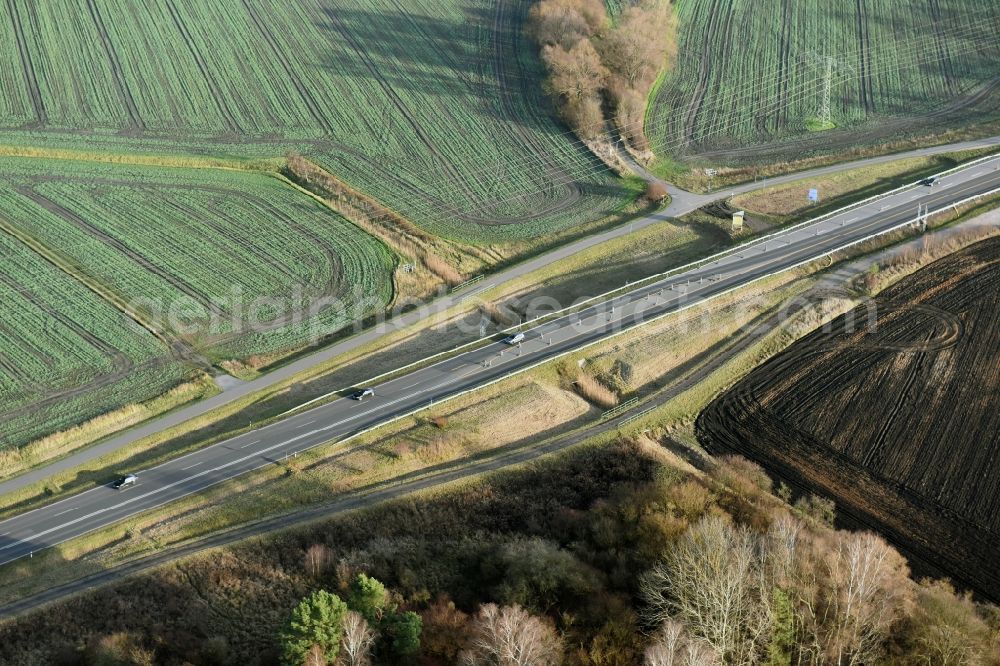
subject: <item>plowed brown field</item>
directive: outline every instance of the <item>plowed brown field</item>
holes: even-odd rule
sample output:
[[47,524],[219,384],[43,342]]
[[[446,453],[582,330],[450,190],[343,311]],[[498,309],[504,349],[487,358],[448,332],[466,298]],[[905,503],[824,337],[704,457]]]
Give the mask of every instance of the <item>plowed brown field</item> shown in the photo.
[[994,600],[1000,600],[1000,400],[1000,240],[992,238],[936,262],[881,293],[869,306],[862,306],[803,339],[758,368],[705,409],[697,421],[699,438],[712,452],[734,452],[749,457],[792,485],[835,498],[844,523],[878,529],[909,555],[917,572],[947,576]]

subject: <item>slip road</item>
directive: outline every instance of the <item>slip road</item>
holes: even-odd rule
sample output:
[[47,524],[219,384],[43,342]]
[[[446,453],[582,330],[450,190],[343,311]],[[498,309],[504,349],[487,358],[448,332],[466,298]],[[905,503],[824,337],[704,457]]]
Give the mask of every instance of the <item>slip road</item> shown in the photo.
[[669,313],[795,265],[820,257],[839,247],[910,221],[915,218],[918,204],[929,206],[931,211],[1000,187],[1000,157],[942,177],[934,187],[916,186],[846,212],[788,230],[754,242],[715,261],[634,290],[612,300],[548,322],[526,331],[524,341],[515,347],[495,342],[374,386],[376,396],[361,402],[343,398],[305,411],[146,470],[129,470],[138,474],[138,484],[122,490],[99,487],[0,522],[0,561],[1,565],[196,492],[263,466],[277,464],[313,446],[344,438],[463,391],[471,389],[661,315]]

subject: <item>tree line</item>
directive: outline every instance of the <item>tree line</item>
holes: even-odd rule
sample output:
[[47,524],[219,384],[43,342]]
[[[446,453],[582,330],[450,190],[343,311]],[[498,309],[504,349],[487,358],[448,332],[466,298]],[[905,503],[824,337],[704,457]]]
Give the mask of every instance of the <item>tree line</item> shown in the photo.
[[589,140],[603,133],[609,121],[634,148],[644,152],[650,148],[643,129],[646,100],[651,87],[675,48],[674,23],[671,5],[667,0],[642,0],[626,7],[612,22],[601,0],[542,0],[530,9],[527,30],[540,47],[540,54],[547,73],[545,88],[554,101],[561,117],[582,140]]
[[670,453],[671,432],[655,427],[648,434],[577,449],[524,468],[502,472],[435,495],[416,496],[215,551],[50,606],[41,612],[0,623],[0,662],[6,666],[247,666],[355,664],[595,666],[821,665],[896,664],[907,666],[1000,664],[1000,609],[958,592],[946,581],[915,580],[902,556],[877,535],[834,528],[835,506],[809,494],[798,498],[747,460],[723,457],[696,469]]

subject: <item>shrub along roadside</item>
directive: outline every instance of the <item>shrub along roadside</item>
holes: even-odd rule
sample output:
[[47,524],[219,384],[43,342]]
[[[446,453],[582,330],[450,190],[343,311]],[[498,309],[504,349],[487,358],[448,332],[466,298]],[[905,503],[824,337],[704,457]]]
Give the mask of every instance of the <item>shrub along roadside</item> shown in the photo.
[[[740,459],[724,459],[700,472],[667,452],[675,445],[654,427],[651,435],[586,446],[521,470],[499,473],[447,492],[404,500],[180,562],[109,588],[86,594],[0,626],[0,661],[11,665],[33,663],[96,664],[95,652],[123,646],[157,664],[272,664],[282,659],[282,633],[298,603],[321,590],[338,597],[371,628],[387,627],[386,614],[411,611],[421,618],[417,663],[457,663],[459,659],[490,659],[490,630],[504,624],[539,650],[537,664],[653,664],[665,654],[686,650],[729,663],[876,663],[939,663],[938,657],[962,650],[967,663],[997,659],[998,611],[957,595],[947,584],[912,582],[901,557],[876,536],[833,530],[828,503],[807,499],[792,506],[772,494],[769,479],[759,468]],[[734,591],[732,604],[713,605],[692,590]],[[337,651],[344,658],[348,611],[343,610]],[[383,634],[379,664],[394,649]],[[868,591],[860,603],[844,603],[861,587]],[[355,617],[351,627],[364,639],[364,626]]]

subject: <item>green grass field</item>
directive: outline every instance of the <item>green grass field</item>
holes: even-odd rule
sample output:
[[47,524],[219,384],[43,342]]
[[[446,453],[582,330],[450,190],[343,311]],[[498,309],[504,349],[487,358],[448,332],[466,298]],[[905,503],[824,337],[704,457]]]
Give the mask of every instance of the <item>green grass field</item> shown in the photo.
[[433,232],[467,242],[484,243],[531,238],[606,216],[619,209],[628,196],[615,178],[557,123],[539,87],[540,68],[533,45],[521,34],[528,4],[487,0],[302,0],[282,3],[151,0],[71,0],[41,3],[24,0],[8,0],[0,6],[0,48],[13,67],[0,75],[0,142],[112,147],[117,150],[219,153],[271,158],[293,148],[305,153],[344,179]]
[[[0,445],[18,445],[117,408],[153,398],[207,364],[279,356],[335,333],[356,319],[383,310],[392,297],[393,255],[379,242],[316,201],[275,178],[248,172],[111,165],[68,160],[0,159],[5,178],[0,187],[0,236],[4,258],[0,275],[3,315],[0,319]],[[138,322],[160,333],[160,340]],[[137,322],[122,313],[127,308]]]
[[0,207],[6,220],[63,258],[72,271],[107,287],[144,317],[213,359],[242,358],[257,354],[273,354],[308,343],[315,332],[331,334],[360,316],[384,309],[392,295],[391,276],[393,259],[383,245],[316,201],[273,178],[252,173],[102,165],[65,161],[0,159],[6,178],[0,189]]
[[[812,149],[834,150],[914,132],[930,132],[945,122],[952,126],[997,116],[999,96],[989,83],[1000,83],[1000,9],[994,0],[931,0],[917,4],[903,0],[864,0],[832,2],[828,0],[786,0],[770,3],[767,11],[751,0],[678,0],[679,52],[676,68],[664,78],[647,110],[647,131],[658,152],[672,154],[705,154],[725,162],[776,157],[748,147],[771,142],[789,141],[784,156],[799,157]],[[828,70],[830,125],[821,118]],[[830,130],[831,126],[851,131]]]

